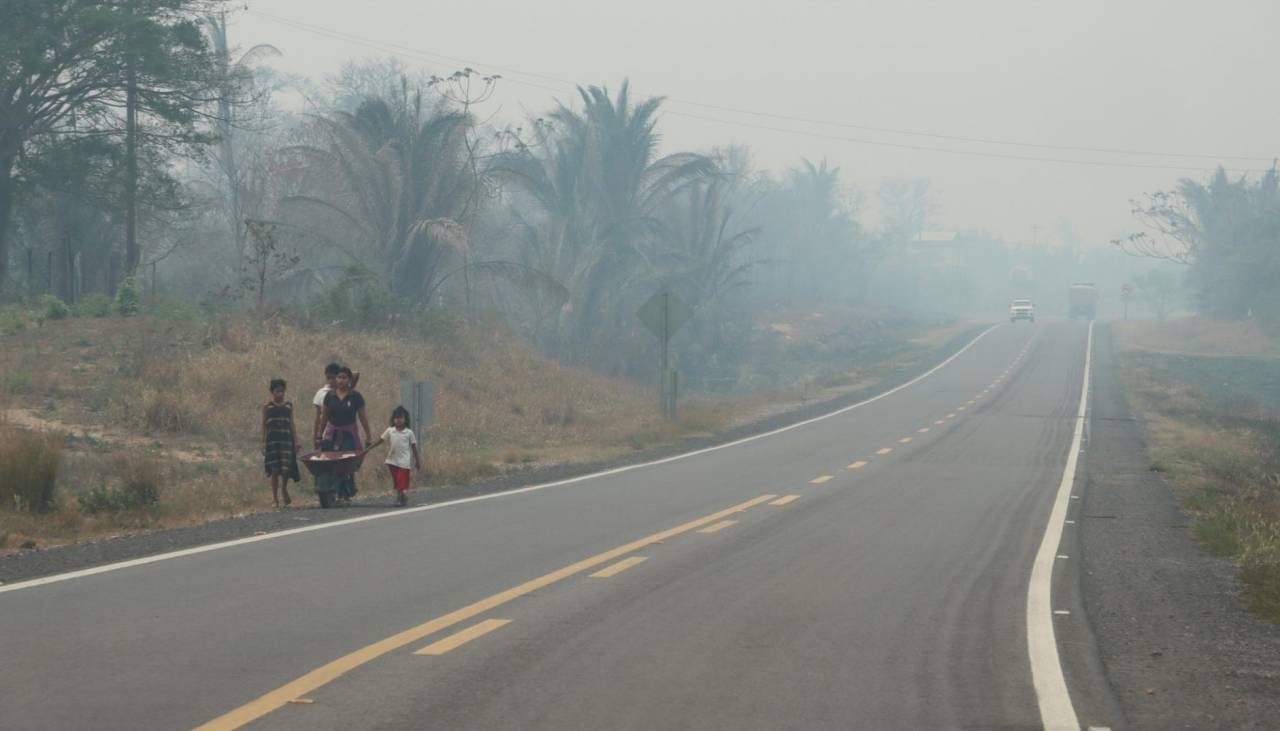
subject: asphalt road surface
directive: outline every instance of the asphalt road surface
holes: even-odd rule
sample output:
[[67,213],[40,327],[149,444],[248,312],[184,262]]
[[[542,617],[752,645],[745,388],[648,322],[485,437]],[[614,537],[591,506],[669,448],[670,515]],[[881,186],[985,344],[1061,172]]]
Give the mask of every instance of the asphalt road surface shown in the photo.
[[[0,728],[529,729],[824,729],[1039,728],[1047,691],[1036,678],[1066,675],[1079,727],[1111,725],[1081,612],[1030,617],[1056,629],[1065,669],[1031,666],[1027,588],[1059,493],[1077,425],[1090,328],[1082,322],[999,325],[928,376],[867,404],[774,434],[680,458],[547,487],[422,508],[45,584],[0,586]],[[1074,607],[1071,556],[1054,556],[1054,607]]]

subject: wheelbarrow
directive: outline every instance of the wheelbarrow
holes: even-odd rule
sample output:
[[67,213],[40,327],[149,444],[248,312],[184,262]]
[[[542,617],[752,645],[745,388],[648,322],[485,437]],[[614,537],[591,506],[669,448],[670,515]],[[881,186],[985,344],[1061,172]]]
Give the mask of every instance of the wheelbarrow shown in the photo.
[[339,496],[348,497],[352,495],[353,475],[361,468],[366,452],[361,450],[347,450],[343,451],[318,451],[302,455],[299,459],[315,479],[315,490],[321,507],[326,509],[334,506]]

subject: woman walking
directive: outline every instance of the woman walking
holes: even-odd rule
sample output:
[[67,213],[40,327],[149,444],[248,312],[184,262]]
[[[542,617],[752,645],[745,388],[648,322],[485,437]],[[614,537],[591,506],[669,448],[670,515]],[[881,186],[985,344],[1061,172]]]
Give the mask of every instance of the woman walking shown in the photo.
[[[329,451],[351,451],[361,449],[360,430],[362,426],[365,435],[364,446],[372,442],[372,435],[368,425],[364,397],[352,387],[353,374],[350,368],[343,366],[336,376],[334,389],[325,396],[321,418],[318,423],[328,425],[314,435],[316,440],[323,443],[322,449]],[[338,497],[341,502],[348,503],[356,493],[354,475],[344,479]]]

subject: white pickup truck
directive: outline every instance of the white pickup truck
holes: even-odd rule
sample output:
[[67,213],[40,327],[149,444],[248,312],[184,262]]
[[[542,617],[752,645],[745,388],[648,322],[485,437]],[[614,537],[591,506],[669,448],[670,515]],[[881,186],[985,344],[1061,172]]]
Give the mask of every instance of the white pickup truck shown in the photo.
[[1012,323],[1018,320],[1027,320],[1031,322],[1035,321],[1034,306],[1030,300],[1024,299],[1014,299],[1010,305],[1009,316],[1010,322]]

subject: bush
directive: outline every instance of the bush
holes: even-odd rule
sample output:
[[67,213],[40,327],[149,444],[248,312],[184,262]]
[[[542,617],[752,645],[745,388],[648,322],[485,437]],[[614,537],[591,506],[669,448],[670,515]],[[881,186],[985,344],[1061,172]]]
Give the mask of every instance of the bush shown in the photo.
[[48,320],[59,320],[67,318],[71,315],[71,310],[63,301],[56,296],[51,294],[44,294],[39,301],[40,305],[43,310],[43,319]]
[[0,509],[27,512],[45,512],[55,507],[56,476],[61,459],[64,441],[61,436],[20,430],[14,427],[0,427]]
[[25,393],[30,391],[32,383],[32,376],[29,371],[21,370],[15,370],[5,375],[3,385],[5,392],[13,394]]
[[143,419],[148,430],[162,432],[181,434],[198,432],[199,419],[190,406],[181,396],[170,390],[149,391],[143,398]]
[[308,314],[313,323],[323,325],[334,323],[353,328],[368,329],[382,329],[392,324],[394,316],[409,309],[397,300],[377,277],[366,270],[354,267],[349,269],[341,281],[329,289],[312,298],[308,304]]
[[79,302],[72,306],[72,312],[75,317],[96,318],[111,316],[113,304],[112,299],[106,295],[99,293],[94,293],[85,297]]
[[147,308],[147,314],[160,318],[172,320],[195,321],[203,319],[207,316],[205,311],[198,305],[181,300],[165,298],[153,302]]
[[140,309],[140,299],[133,278],[129,276],[119,285],[114,302],[114,311],[121,316],[131,316],[137,314]]
[[153,458],[143,455],[126,455],[116,459],[114,465],[120,484],[115,487],[100,485],[77,498],[81,512],[91,515],[152,508],[159,504],[162,477],[159,463]]
[[13,335],[24,330],[26,326],[26,322],[24,318],[17,314],[9,312],[0,312],[0,334],[7,335]]

